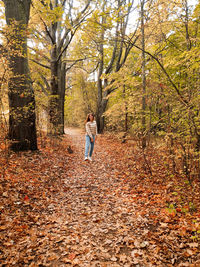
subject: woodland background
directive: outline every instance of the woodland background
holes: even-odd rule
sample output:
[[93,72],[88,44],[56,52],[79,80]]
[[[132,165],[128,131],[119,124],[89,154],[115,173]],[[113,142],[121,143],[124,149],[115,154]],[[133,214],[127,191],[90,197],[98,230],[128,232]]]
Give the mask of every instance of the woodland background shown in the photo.
[[[184,217],[191,216],[189,220],[193,220],[189,236],[193,241],[198,242],[200,237],[199,214],[200,151],[200,1],[179,0],[175,1],[169,0],[100,0],[26,0],[22,1],[5,0],[0,2],[1,29],[0,34],[0,112],[1,191],[9,187],[7,177],[13,175],[7,173],[6,168],[18,166],[21,155],[14,152],[41,150],[45,148],[49,151],[56,149],[67,127],[84,128],[84,121],[88,112],[93,112],[96,117],[99,133],[112,138],[117,137],[120,145],[127,144],[127,150],[136,149],[135,161],[144,165],[139,170],[150,178],[155,177],[163,183],[167,181],[171,196],[177,200],[167,200],[167,211],[172,217],[178,214]],[[118,151],[120,158],[125,157]],[[195,251],[199,244],[195,243]],[[9,197],[4,191],[4,197]]]

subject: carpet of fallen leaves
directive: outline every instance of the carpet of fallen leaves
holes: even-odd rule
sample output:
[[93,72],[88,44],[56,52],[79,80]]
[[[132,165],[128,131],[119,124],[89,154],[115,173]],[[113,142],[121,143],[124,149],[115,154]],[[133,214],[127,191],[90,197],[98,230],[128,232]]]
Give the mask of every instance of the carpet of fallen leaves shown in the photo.
[[[12,153],[6,156],[1,153],[0,188],[0,210],[1,214],[0,235],[0,266],[55,266],[106,267],[110,266],[115,267],[121,266],[126,267],[136,266],[140,267],[157,266],[200,266],[200,241],[199,188],[198,182],[194,182],[192,187],[188,183],[184,183],[184,177],[173,176],[168,174],[164,161],[164,153],[159,153],[152,148],[147,154],[145,163],[144,156],[135,144],[127,143],[123,144],[118,140],[108,135],[99,136],[95,146],[93,162],[83,162],[84,146],[84,133],[75,129],[66,129],[66,135],[59,139],[46,139],[41,142],[39,151],[35,152]],[[69,153],[67,148],[70,145],[74,153]],[[151,169],[152,176],[147,167],[148,163]]]

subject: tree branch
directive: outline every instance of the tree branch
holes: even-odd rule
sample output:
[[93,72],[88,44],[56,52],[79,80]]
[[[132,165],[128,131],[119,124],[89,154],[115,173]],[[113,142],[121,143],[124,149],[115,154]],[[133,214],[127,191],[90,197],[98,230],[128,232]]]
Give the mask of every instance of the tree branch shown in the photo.
[[50,69],[50,67],[39,62],[33,59],[30,59],[31,61],[45,68]]
[[44,94],[47,96],[49,95],[47,91],[45,89],[43,85],[39,82],[36,83],[41,87],[41,88]]
[[[83,59],[78,59],[73,62],[67,69],[66,67],[66,72],[69,70],[77,63],[85,60],[87,58],[81,58]],[[68,61],[69,62],[67,59],[65,62]]]
[[[42,57],[50,63],[51,62],[49,58],[45,55],[41,55],[40,53],[41,58]],[[38,51],[32,47],[28,46],[28,48],[36,53],[38,53]]]
[[114,62],[116,57],[116,55],[118,44],[118,38],[119,32],[118,34],[119,25],[119,21],[116,26],[115,42],[112,54],[112,57],[108,66],[105,71],[105,75],[106,74],[110,73],[113,67]]
[[179,97],[184,104],[188,106],[189,104],[189,103],[181,94],[178,88],[171,78],[166,70],[158,58],[153,55],[149,52],[145,50],[144,50],[135,44],[133,44],[133,46],[147,54],[157,62],[166,76],[173,87],[177,93]]
[[44,82],[46,86],[47,90],[51,91],[50,90],[50,87],[48,82],[46,78],[47,77],[44,77],[40,72],[40,76]]
[[[55,44],[54,40],[51,35],[45,22],[41,16],[40,15],[39,13],[39,18],[40,18],[45,28],[45,30],[50,39],[53,45],[54,44]],[[39,1],[46,7],[46,5],[44,1],[42,0]],[[35,10],[36,8],[34,6],[33,2],[31,2],[32,5]]]
[[[59,49],[60,51],[62,47],[66,38],[71,31],[71,35],[67,43],[64,47],[62,51],[59,54],[57,58],[57,61],[59,61],[63,54],[67,49],[72,40],[75,33],[77,31],[81,24],[90,13],[91,15],[91,12],[87,13],[89,14],[85,14],[81,20],[78,16],[77,14],[77,18],[71,23],[73,28],[74,29],[65,29],[65,33],[63,37],[60,42],[58,51]],[[88,7],[91,1],[92,0],[88,0],[88,1],[86,5],[83,9],[79,14],[84,14]]]

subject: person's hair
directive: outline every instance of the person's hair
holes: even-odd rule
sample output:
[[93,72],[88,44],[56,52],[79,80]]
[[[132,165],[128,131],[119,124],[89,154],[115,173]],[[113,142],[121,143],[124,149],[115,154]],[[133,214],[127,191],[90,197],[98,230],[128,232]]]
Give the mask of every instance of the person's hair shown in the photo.
[[89,122],[90,120],[90,115],[92,115],[94,119],[95,115],[93,113],[89,113],[86,118],[85,123]]

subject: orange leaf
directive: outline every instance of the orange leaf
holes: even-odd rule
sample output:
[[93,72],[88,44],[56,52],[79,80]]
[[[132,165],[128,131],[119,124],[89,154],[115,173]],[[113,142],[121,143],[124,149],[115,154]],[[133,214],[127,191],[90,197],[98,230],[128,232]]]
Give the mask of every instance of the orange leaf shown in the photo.
[[24,201],[29,201],[29,197],[27,195],[24,197]]
[[76,254],[74,253],[70,253],[68,256],[68,257],[70,260],[74,260],[76,256]]

